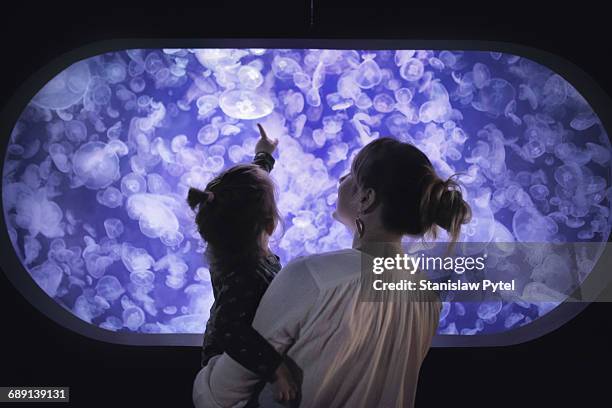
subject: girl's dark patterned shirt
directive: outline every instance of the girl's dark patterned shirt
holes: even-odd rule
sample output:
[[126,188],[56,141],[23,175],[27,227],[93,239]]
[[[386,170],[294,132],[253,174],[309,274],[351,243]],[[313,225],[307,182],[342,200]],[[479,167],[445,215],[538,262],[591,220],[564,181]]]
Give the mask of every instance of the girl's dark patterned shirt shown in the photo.
[[[280,259],[274,253],[267,257],[261,258],[253,268],[248,270],[223,271],[219,270],[212,265],[210,269],[213,292],[215,301],[211,309],[204,336],[201,365],[205,366],[211,357],[225,352],[244,367],[256,373],[262,378],[270,382],[274,380],[274,373],[282,361],[282,357],[271,344],[252,327],[252,322],[261,299],[272,280],[281,268]],[[269,172],[273,168],[274,160],[271,155],[258,153],[253,162]]]

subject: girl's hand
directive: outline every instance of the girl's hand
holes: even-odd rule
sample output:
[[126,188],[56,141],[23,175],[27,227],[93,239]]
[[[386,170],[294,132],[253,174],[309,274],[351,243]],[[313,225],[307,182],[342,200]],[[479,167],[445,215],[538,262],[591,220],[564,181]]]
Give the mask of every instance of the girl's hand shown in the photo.
[[257,143],[255,147],[255,153],[264,152],[271,154],[276,148],[278,144],[278,139],[273,140],[269,139],[262,126],[258,123],[257,125],[259,129],[260,135],[261,136]]
[[275,373],[276,375],[276,380],[272,383],[274,388],[273,394],[276,401],[279,402],[285,402],[296,399],[298,392],[298,388],[290,371],[285,362],[282,362],[277,369]]

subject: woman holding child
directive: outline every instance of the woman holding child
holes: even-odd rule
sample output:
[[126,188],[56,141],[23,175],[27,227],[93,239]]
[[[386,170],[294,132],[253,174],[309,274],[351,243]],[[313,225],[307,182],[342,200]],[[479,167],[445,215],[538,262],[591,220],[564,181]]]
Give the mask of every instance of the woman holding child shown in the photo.
[[390,138],[380,138],[363,147],[351,164],[350,172],[339,179],[337,207],[333,217],[352,230],[354,235],[352,248],[298,258],[279,270],[278,257],[270,252],[267,241],[278,221],[272,182],[268,174],[274,163],[271,155],[278,142],[269,140],[260,125],[261,139],[257,145],[255,164],[235,166],[211,181],[204,191],[191,189],[188,200],[193,209],[198,208],[196,219],[200,232],[208,244],[211,269],[215,300],[205,335],[203,365],[193,383],[193,400],[196,407],[271,407],[280,402],[298,407],[413,407],[420,367],[437,329],[441,304],[433,292],[415,292],[410,302],[394,301],[390,292],[379,302],[360,301],[363,261],[372,257],[404,255],[401,243],[403,236],[420,237],[435,234],[437,226],[447,230],[453,243],[457,240],[462,224],[470,220],[470,209],[453,179],[443,180],[438,177],[429,159],[415,146]]

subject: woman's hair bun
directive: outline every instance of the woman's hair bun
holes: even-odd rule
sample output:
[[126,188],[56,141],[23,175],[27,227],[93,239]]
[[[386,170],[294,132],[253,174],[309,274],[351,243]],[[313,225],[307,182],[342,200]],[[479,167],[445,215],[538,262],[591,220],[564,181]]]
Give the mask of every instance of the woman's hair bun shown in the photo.
[[436,209],[433,222],[449,232],[453,235],[459,231],[460,225],[469,222],[471,218],[471,209],[464,199],[458,183],[450,176],[446,181],[439,179],[435,190],[439,193],[435,195],[439,201],[432,206]]
[[434,220],[435,223],[446,230],[450,229],[450,225],[452,221],[452,216],[454,213],[453,209],[455,204],[461,200],[461,192],[448,188],[444,182],[442,181],[444,185],[444,189],[440,195]]
[[189,206],[194,210],[197,206],[209,201],[213,198],[213,194],[211,191],[196,189],[198,188],[191,187],[188,192],[187,201]]

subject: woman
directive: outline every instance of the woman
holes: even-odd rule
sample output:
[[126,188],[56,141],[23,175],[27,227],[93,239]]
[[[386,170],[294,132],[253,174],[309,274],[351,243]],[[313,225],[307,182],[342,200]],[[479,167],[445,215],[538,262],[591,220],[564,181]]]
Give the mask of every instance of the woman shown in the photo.
[[[436,174],[429,159],[416,147],[390,138],[381,138],[365,146],[355,157],[350,173],[342,177],[339,184],[337,208],[333,216],[354,231],[353,248],[299,258],[290,263],[278,273],[261,300],[252,326],[290,361],[294,361],[301,392],[293,407],[408,407],[413,405],[420,366],[425,357],[437,328],[441,304],[435,295],[429,292],[412,292],[410,302],[394,301],[398,294],[390,291],[383,293],[377,302],[362,302],[363,265],[374,256],[393,256],[403,253],[401,241],[404,236],[421,237],[425,235],[435,236],[437,225],[447,230],[453,242],[458,238],[462,224],[469,220],[471,211],[453,180],[441,180]],[[243,406],[257,383],[257,377],[224,353],[199,372],[194,382],[193,399],[197,407]],[[270,387],[265,387],[260,398],[261,407],[274,406]]]

